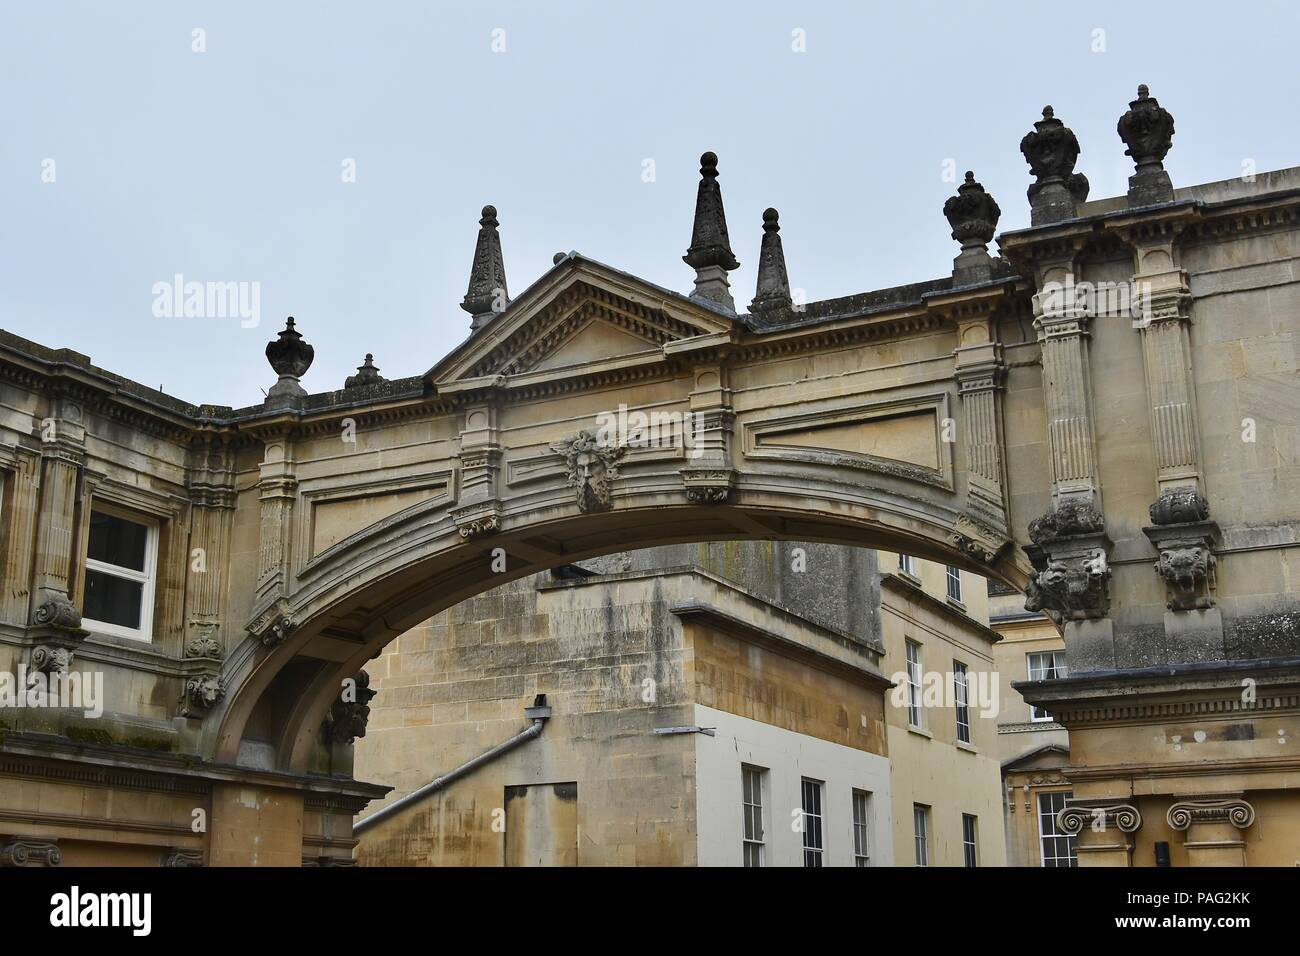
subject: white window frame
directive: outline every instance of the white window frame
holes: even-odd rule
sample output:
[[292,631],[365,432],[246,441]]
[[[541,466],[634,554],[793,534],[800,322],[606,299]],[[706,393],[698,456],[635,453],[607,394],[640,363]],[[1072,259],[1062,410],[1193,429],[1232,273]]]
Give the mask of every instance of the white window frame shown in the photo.
[[921,664],[922,644],[907,638],[905,645],[906,670],[908,685],[907,707],[909,728],[924,729],[924,719],[922,685],[922,668]]
[[[86,571],[94,571],[114,577],[142,584],[141,597],[140,628],[135,629],[83,616],[83,626],[94,633],[120,637],[145,643],[152,643],[153,637],[154,599],[157,574],[157,559],[160,524],[157,520],[101,501],[91,501],[91,513],[99,512],[146,527],[144,571],[138,571],[90,558],[88,552],[83,564]],[[87,553],[89,548],[89,533],[87,533]]]
[[954,706],[956,721],[956,737],[960,743],[971,744],[971,729],[969,699],[969,676],[967,664],[954,659],[953,664],[954,698]]
[[[741,791],[742,803],[742,865],[748,865],[744,850],[751,846],[758,846],[758,867],[766,867],[766,852],[765,839],[754,839],[749,832],[748,825],[751,807],[758,809],[758,819],[761,837],[765,838],[767,830],[767,822],[764,801],[768,769],[742,763],[742,787]],[[753,791],[756,795],[758,803],[752,804],[745,799],[745,783],[747,774],[755,775],[755,787]]]
[[870,831],[869,827],[870,811],[870,792],[854,788],[851,793],[852,820],[854,839],[854,859],[856,868],[870,867]]
[[914,577],[916,577],[916,560],[914,556],[907,554],[899,553],[899,569],[901,573]]
[[[978,836],[978,818],[975,814],[962,813],[962,830],[963,862],[966,867],[978,867],[979,863]],[[968,837],[968,822],[970,832]]]
[[[1061,650],[1030,652],[1026,654],[1028,679],[1032,681],[1062,678],[1068,676],[1068,667],[1066,662],[1065,651]],[[1055,718],[1048,712],[1042,709],[1040,717],[1040,707],[1030,704],[1030,722],[1051,722]],[[1035,667],[1035,658],[1050,657],[1050,665]]]
[[[1035,806],[1038,823],[1038,839],[1040,850],[1040,866],[1048,867],[1047,840],[1066,840],[1067,856],[1063,857],[1054,852],[1050,858],[1054,861],[1066,860],[1069,867],[1077,867],[1077,850],[1074,836],[1066,833],[1062,833],[1056,829],[1056,814],[1067,805],[1067,801],[1072,797],[1072,791],[1040,791],[1035,802]],[[1045,797],[1051,806],[1051,812],[1045,815],[1042,810]],[[1044,820],[1050,821],[1050,832],[1045,833]],[[1056,806],[1056,798],[1060,798],[1060,807]]]
[[961,603],[963,602],[963,588],[960,569],[948,564],[945,571],[946,591],[946,596],[951,600]]
[[[825,782],[803,776],[801,783],[802,843],[804,867],[819,868],[825,865],[826,822],[825,813]],[[817,796],[816,802],[817,812],[813,813],[808,810],[808,787],[812,787]],[[809,821],[817,820],[817,845],[809,844],[813,831]],[[809,862],[809,854],[813,854],[816,860],[815,864]]]
[[929,835],[929,806],[913,803],[914,838],[914,855],[915,865],[919,867],[929,867],[928,841]]

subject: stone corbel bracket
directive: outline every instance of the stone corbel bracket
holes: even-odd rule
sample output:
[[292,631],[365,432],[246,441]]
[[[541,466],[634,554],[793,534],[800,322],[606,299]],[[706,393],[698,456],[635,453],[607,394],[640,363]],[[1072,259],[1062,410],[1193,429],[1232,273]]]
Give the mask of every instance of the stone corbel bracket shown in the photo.
[[964,514],[960,514],[954,524],[954,530],[949,536],[950,543],[983,563],[992,564],[1011,541],[1009,537]]
[[291,609],[285,601],[277,600],[273,605],[262,612],[247,625],[245,629],[267,647],[273,647],[283,642],[291,631],[298,625]]
[[180,716],[189,718],[202,717],[225,696],[226,688],[219,676],[210,674],[202,674],[187,678],[178,709]]
[[1115,830],[1128,834],[1136,832],[1141,826],[1142,821],[1140,813],[1135,806],[1128,804],[1116,804],[1103,801],[1072,802],[1058,813],[1055,824],[1062,832],[1078,836],[1086,826],[1100,832]]
[[494,533],[500,530],[501,516],[501,503],[495,499],[491,499],[453,510],[450,513],[461,537],[468,540]]
[[1065,503],[1029,524],[1028,532],[1033,544],[1025,549],[1036,570],[1026,590],[1026,610],[1045,611],[1057,621],[1097,620],[1108,616],[1110,601],[1108,556],[1112,543],[1105,531],[1104,515],[1094,506],[1083,502]]
[[721,504],[728,502],[736,483],[736,474],[734,470],[726,469],[687,469],[680,472],[685,491],[686,499],[690,504]]
[[1221,533],[1217,523],[1209,519],[1209,508],[1205,498],[1191,489],[1176,489],[1164,493],[1149,509],[1154,524],[1142,529],[1159,554],[1153,568],[1166,581],[1169,611],[1209,610],[1214,606],[1213,593],[1216,586],[1216,558],[1212,549],[1221,541]]

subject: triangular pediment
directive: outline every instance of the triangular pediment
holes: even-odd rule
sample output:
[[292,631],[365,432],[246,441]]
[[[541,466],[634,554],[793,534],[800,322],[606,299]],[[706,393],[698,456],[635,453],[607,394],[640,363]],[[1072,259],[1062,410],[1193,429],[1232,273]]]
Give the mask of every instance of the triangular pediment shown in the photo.
[[578,375],[630,363],[640,365],[666,361],[666,351],[696,342],[729,341],[737,326],[734,316],[575,254],[570,254],[428,373],[429,383],[444,391],[495,381]]

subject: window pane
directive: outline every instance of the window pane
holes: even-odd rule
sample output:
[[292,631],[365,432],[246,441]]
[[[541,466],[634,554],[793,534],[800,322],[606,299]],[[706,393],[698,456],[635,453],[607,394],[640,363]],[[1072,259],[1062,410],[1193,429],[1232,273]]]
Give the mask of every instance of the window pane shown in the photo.
[[127,580],[94,570],[87,570],[83,614],[88,619],[139,630],[141,622],[143,583]]
[[102,512],[92,511],[88,543],[88,558],[141,572],[145,570],[146,547],[149,529],[144,525]]

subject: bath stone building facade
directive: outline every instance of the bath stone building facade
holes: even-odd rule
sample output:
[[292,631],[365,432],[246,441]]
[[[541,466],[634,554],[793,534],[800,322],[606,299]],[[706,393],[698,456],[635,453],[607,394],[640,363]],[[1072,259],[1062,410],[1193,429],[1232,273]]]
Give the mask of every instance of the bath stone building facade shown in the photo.
[[997,722],[998,758],[1001,762],[1008,864],[1014,866],[1072,866],[1078,863],[1075,835],[1061,829],[1056,820],[1074,794],[1065,772],[1069,762],[1069,743],[1067,730],[1044,708],[1028,704],[1014,686],[1019,682],[1063,678],[1069,674],[1065,643],[1055,624],[1044,613],[1025,611],[1023,594],[991,582],[989,588],[989,624],[1002,638],[995,647],[994,658],[1000,681],[1000,707]]
[[[890,680],[906,685],[908,643],[913,643],[951,679],[957,658],[972,689],[989,683],[991,633],[982,624],[984,579],[956,571],[958,599],[943,567],[918,567],[905,583],[878,572],[873,551],[803,543],[736,543],[660,548],[611,556],[501,586],[399,637],[367,670],[374,691],[367,737],[356,744],[356,773],[395,785],[393,793],[356,826],[362,865],[722,865],[775,866],[1002,865],[1004,855],[993,719],[981,716],[973,693],[969,708],[893,693]],[[548,716],[528,727],[523,715],[543,693]]]
[[[506,584],[445,612],[399,638],[366,668],[374,691],[368,731],[356,748],[356,773],[396,788],[356,826],[361,865],[890,865],[893,861],[884,690],[873,551],[811,544],[739,543],[676,546],[608,556]],[[546,714],[531,739],[501,747],[528,728],[524,707],[545,700]]]
[[[1056,821],[1076,838],[1079,865],[1152,865],[1167,848],[1174,865],[1295,863],[1295,775],[1300,769],[1300,602],[1294,586],[1300,524],[1296,261],[1300,252],[1300,169],[1178,186],[1171,113],[1144,88],[1119,114],[1118,140],[1082,144],[1050,107],[1018,144],[1029,168],[1029,227],[997,234],[1001,207],[972,174],[942,208],[960,254],[928,281],[796,305],[790,298],[782,241],[776,210],[745,212],[760,275],[747,309],[732,296],[733,251],[714,154],[703,155],[687,262],[695,288],[668,290],[574,251],[509,299],[494,208],[484,208],[464,307],[474,331],[450,354],[387,380],[368,362],[346,382],[306,386],[314,351],[292,321],[265,351],[277,379],[263,402],[247,408],[189,404],[97,367],[84,355],[0,334],[0,671],[103,680],[103,708],[7,707],[0,717],[0,860],[293,865],[351,860],[353,817],[387,789],[354,778],[351,755],[367,718],[357,675],[384,647],[416,625],[512,579],[628,549],[704,541],[811,541],[903,552],[1012,584],[1062,630],[1069,676],[1018,683],[1023,699],[1050,712],[1068,732],[1071,797]],[[1081,166],[1122,153],[1136,165],[1125,195],[1091,199]]]

